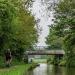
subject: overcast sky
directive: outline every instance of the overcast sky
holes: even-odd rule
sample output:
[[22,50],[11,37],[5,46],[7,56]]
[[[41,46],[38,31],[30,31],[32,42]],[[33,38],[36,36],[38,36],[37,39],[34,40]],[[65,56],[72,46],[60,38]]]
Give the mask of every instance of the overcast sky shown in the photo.
[[51,5],[49,4],[54,0],[34,0],[33,4],[31,8],[33,16],[34,14],[35,16],[36,21],[37,20],[40,19],[39,23],[38,24],[38,25],[42,30],[40,35],[38,39],[38,44],[36,45],[41,46],[45,46],[47,44],[45,43],[46,39],[45,38],[47,37],[49,33],[49,29],[48,26],[52,24],[52,21],[51,21],[53,17],[53,14],[51,13],[54,13],[47,8],[50,8]]

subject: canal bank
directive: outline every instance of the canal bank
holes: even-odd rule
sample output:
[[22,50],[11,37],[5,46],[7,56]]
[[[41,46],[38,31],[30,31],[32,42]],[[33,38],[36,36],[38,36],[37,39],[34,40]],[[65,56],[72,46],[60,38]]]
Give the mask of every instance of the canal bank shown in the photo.
[[34,64],[23,64],[21,65],[13,66],[9,68],[0,69],[0,75],[24,75],[26,72],[27,71],[30,69],[32,69],[36,66],[38,65]]

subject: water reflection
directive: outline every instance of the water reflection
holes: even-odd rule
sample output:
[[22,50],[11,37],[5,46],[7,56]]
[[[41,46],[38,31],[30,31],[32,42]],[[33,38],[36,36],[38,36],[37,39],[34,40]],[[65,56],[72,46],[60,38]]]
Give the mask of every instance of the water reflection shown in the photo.
[[36,68],[33,72],[33,75],[47,75],[47,65],[45,64],[40,64],[40,66]]
[[28,71],[25,75],[47,75],[47,64],[40,64],[40,66],[36,68],[32,71]]
[[65,73],[67,73],[64,75],[75,75],[75,68],[73,67],[71,68],[67,68]]
[[48,66],[47,70],[48,70],[47,74],[48,73],[47,75],[51,74],[52,75],[65,75],[63,74],[64,70],[63,71],[64,67],[62,67],[50,65],[51,66]]
[[32,71],[28,71],[25,75],[75,75],[75,68],[69,68],[57,66],[50,65],[44,64],[40,64],[40,66],[36,68]]

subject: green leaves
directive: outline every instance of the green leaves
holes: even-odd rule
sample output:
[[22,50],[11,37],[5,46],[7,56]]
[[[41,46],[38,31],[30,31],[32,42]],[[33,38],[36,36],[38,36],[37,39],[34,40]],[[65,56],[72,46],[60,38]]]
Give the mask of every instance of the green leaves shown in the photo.
[[28,50],[26,49],[31,47],[32,49],[33,45],[37,42],[37,30],[34,28],[35,24],[36,23],[34,18],[31,14],[26,8],[25,10],[25,5],[22,3],[25,1],[19,0],[14,0],[16,1],[12,0],[0,0],[0,49],[3,53],[5,49],[6,51],[8,47],[9,48],[10,48],[14,54],[14,55],[18,55],[18,57],[21,57],[23,53],[24,52],[26,51],[24,50]]
[[[68,63],[72,65],[74,63],[70,63],[71,61],[75,61],[73,60],[70,61],[71,58],[74,57],[75,57],[74,54],[75,56],[75,50],[74,52],[75,48],[75,1],[73,0],[61,0],[58,4],[55,9],[55,12],[54,17],[55,15],[54,23],[50,29],[50,33],[47,39],[48,44],[52,44],[52,43],[56,45],[57,45],[58,40],[58,39],[62,40],[58,42],[61,42],[59,43],[64,49],[66,53],[67,59],[66,57],[67,62],[70,62]],[[69,53],[67,56],[68,51]],[[55,41],[56,39],[57,41]],[[59,38],[56,38],[57,37]]]

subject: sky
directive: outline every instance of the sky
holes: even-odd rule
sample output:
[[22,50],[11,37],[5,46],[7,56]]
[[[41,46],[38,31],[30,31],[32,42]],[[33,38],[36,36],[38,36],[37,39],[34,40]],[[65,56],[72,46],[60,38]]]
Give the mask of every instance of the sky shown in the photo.
[[[39,18],[38,26],[41,30],[39,34],[37,46],[44,46],[48,45],[45,43],[46,39],[47,35],[48,37],[49,31],[49,25],[53,24],[52,23],[53,15],[53,10],[52,12],[49,8],[51,7],[51,2],[52,4],[53,0],[34,0],[34,1],[31,8],[30,7],[31,12],[34,16],[37,21]],[[39,30],[38,31],[39,33]]]

